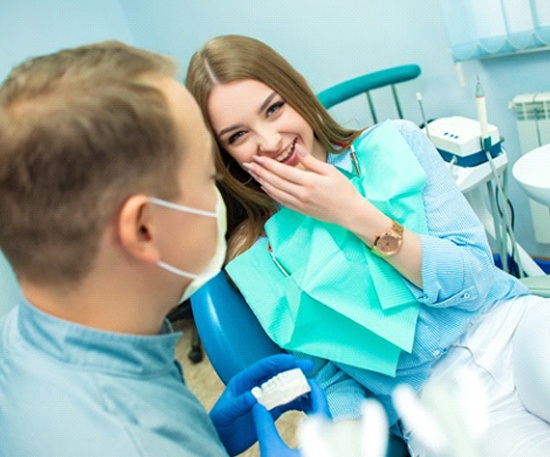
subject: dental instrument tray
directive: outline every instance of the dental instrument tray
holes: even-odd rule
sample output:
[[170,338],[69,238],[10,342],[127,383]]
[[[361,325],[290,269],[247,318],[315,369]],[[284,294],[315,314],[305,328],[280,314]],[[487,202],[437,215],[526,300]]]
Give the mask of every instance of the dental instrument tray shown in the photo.
[[[481,131],[479,121],[459,116],[454,116],[437,119],[429,123],[427,127],[427,132],[429,137],[445,161],[449,162],[462,167],[475,167],[487,161],[487,157],[481,146]],[[491,139],[491,147],[490,154],[492,158],[499,156],[503,151],[501,144],[501,139],[497,127],[489,123],[488,128],[489,135]]]

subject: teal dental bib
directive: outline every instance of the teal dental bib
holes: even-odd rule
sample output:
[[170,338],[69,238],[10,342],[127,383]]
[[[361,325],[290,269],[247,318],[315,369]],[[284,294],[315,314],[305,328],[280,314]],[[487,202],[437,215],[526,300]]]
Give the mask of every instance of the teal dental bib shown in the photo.
[[[266,237],[259,239],[252,247],[229,263],[225,268],[269,336],[282,348],[389,375],[394,376],[401,351],[412,352],[419,305],[400,273],[384,260],[374,255],[358,237],[342,227],[317,220],[283,207],[265,223]],[[388,120],[354,142],[359,176],[340,169],[352,182],[358,191],[384,213],[415,233],[427,233],[427,227],[422,192],[426,182],[425,173],[411,149],[393,124]]]

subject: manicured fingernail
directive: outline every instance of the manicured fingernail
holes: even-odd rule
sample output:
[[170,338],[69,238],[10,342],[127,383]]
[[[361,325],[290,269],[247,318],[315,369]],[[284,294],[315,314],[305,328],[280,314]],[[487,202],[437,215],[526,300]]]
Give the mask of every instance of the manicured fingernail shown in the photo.
[[255,155],[254,157],[253,155],[253,160],[258,163],[262,164],[266,161],[265,160],[263,157]]
[[298,155],[305,157],[306,156],[306,152],[302,145],[300,144],[296,144],[295,149],[297,151]]

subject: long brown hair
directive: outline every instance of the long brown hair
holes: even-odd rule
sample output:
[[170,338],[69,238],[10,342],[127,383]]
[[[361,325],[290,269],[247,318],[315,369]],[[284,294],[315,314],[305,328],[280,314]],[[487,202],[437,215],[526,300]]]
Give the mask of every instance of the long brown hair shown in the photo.
[[[199,104],[208,126],[215,137],[213,130],[209,122],[207,107],[209,97],[213,86],[240,80],[251,79],[261,82],[275,91],[297,112],[301,115],[312,128],[315,136],[326,150],[335,153],[345,150],[361,132],[344,128],[334,121],[309,87],[303,76],[294,69],[286,60],[269,46],[253,38],[239,35],[226,35],[211,39],[198,51],[191,58],[186,77],[186,85]],[[231,157],[218,141],[218,153],[216,157],[217,172],[221,175],[220,186],[228,207],[228,260],[249,248],[263,232],[263,224],[276,209],[276,203],[260,189],[258,185]]]

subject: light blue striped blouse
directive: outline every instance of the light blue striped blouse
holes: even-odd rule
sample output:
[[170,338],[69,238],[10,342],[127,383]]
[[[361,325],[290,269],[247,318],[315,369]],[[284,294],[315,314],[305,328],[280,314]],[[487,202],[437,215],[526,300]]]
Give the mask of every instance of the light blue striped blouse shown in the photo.
[[[427,173],[427,183],[423,195],[428,225],[428,233],[420,236],[422,243],[422,271],[423,291],[403,279],[422,305],[420,311],[412,354],[402,353],[395,378],[346,365],[325,361],[317,361],[320,368],[316,377],[327,395],[331,411],[335,417],[344,418],[358,417],[360,402],[370,391],[384,404],[392,424],[398,419],[391,403],[391,392],[399,383],[406,383],[418,390],[427,378],[433,362],[446,354],[451,344],[459,338],[480,314],[487,312],[504,300],[512,297],[529,293],[527,288],[515,278],[495,267],[483,226],[456,185],[442,158],[423,132],[413,123],[406,121],[393,121]],[[351,161],[348,153],[329,156],[329,162],[351,171]],[[363,133],[367,135],[373,131],[374,127]]]

